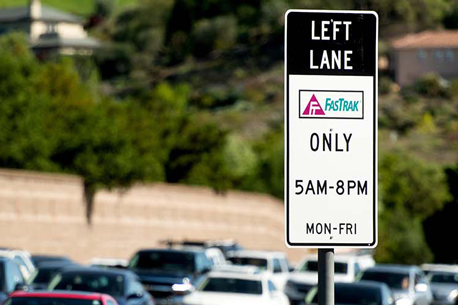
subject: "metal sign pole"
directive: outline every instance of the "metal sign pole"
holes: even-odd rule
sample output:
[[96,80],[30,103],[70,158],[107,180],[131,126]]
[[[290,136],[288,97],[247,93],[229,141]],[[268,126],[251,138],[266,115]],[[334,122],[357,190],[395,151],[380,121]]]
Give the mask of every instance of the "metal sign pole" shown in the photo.
[[334,305],[334,249],[318,249],[318,305]]

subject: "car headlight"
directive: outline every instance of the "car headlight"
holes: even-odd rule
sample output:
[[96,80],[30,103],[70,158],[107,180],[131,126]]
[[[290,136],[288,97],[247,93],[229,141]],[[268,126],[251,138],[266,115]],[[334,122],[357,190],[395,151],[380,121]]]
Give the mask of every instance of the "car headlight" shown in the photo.
[[451,291],[448,296],[447,299],[451,301],[454,301],[458,295],[458,290],[456,289],[452,291]]
[[183,283],[177,284],[173,284],[172,286],[172,290],[177,293],[179,294],[182,293],[186,293],[192,291],[194,288],[195,287],[191,284],[189,279],[188,278],[184,278],[183,281]]

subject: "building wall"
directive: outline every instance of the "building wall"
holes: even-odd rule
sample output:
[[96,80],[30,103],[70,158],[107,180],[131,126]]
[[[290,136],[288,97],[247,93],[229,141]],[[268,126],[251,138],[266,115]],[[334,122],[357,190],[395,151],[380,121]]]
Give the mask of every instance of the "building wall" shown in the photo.
[[427,73],[436,73],[445,78],[453,78],[458,77],[458,48],[456,49],[422,49],[400,50],[396,50],[394,54],[395,68],[395,81],[402,86],[410,84],[423,75]]
[[0,246],[7,246],[25,249],[35,253],[65,254],[81,262],[85,262],[94,257],[109,257],[128,258],[139,248],[160,246],[160,241],[168,238],[177,239],[217,239],[234,238],[247,248],[286,251],[291,261],[298,261],[307,251],[286,248],[284,241],[284,215],[282,202],[267,195],[239,192],[229,192],[225,195],[218,195],[208,188],[177,185],[155,184],[137,186],[124,193],[117,191],[110,192],[102,191],[96,197],[93,225],[88,227],[85,221],[81,179],[74,176],[46,174],[18,171],[0,170]]
[[37,40],[40,35],[47,33],[53,32],[58,33],[60,37],[64,38],[75,39],[82,39],[87,38],[87,34],[82,25],[78,24],[66,23],[62,22],[54,24],[48,22],[40,21],[33,21],[31,27],[30,36],[32,40]]

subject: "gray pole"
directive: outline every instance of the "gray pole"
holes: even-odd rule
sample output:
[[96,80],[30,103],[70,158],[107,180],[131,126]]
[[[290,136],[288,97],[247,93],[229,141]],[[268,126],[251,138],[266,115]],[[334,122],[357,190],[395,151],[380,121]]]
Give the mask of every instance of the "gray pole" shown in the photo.
[[334,249],[319,249],[318,252],[318,305],[334,305]]

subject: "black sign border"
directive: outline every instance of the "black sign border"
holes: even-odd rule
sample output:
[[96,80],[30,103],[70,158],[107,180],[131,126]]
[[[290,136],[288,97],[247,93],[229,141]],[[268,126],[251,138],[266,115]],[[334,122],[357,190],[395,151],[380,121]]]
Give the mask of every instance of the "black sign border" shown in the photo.
[[[376,28],[375,41],[376,45],[375,60],[375,75],[373,75],[373,99],[375,106],[377,106],[377,96],[378,92],[377,88],[378,78],[378,27],[378,16],[376,12],[372,11],[339,11],[317,10],[288,10],[285,15],[285,44],[284,55],[285,91],[286,102],[285,113],[286,130],[285,137],[286,142],[285,153],[285,160],[286,164],[285,169],[286,173],[285,178],[286,187],[284,192],[285,198],[285,216],[286,220],[285,241],[287,246],[291,248],[323,248],[344,247],[367,248],[375,248],[377,244],[377,197],[378,191],[374,186],[373,197],[373,240],[369,243],[294,243],[290,241],[289,218],[289,168],[290,164],[289,159],[289,99],[289,76],[299,74],[289,74],[287,64],[287,22],[289,13],[314,13],[318,14],[327,13],[357,14],[372,15],[376,16]],[[377,186],[377,130],[378,126],[377,117],[377,107],[374,106],[373,117],[373,171],[374,175],[373,180],[373,185]]]

